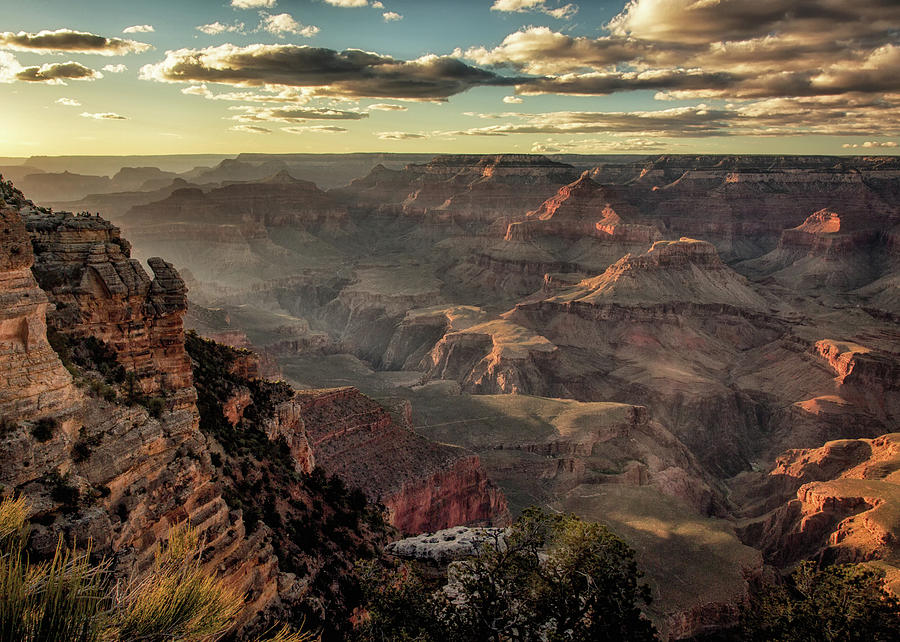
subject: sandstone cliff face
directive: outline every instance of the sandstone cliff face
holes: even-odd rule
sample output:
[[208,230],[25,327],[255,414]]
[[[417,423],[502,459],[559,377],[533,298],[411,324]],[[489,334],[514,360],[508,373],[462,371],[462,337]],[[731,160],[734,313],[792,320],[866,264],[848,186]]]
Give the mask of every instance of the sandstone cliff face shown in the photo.
[[363,488],[368,495],[388,508],[392,523],[400,532],[411,533],[436,530],[459,524],[497,521],[502,523],[507,517],[506,501],[502,494],[487,478],[476,456],[462,449],[434,443],[408,430],[396,426],[387,410],[352,387],[331,390],[298,391],[297,395],[312,450],[318,464],[326,471],[338,475],[350,484]]
[[[54,549],[58,532],[82,542],[92,537],[97,551],[115,554],[116,570],[123,576],[147,568],[156,545],[173,524],[189,519],[200,530],[211,551],[209,566],[220,570],[228,582],[249,596],[242,623],[279,600],[271,587],[277,584],[277,562],[262,534],[246,537],[240,512],[230,511],[214,481],[204,438],[199,434],[190,370],[179,369],[186,362],[180,325],[183,297],[175,277],[164,264],[157,264],[157,279],[152,282],[121,252],[116,229],[97,219],[81,220],[40,211],[18,195],[1,206],[5,229],[9,230],[0,264],[0,294],[9,305],[3,306],[5,336],[2,365],[5,382],[0,407],[4,430],[0,438],[0,485],[29,497],[35,520],[31,544],[42,554]],[[78,377],[77,387],[48,342],[44,318],[49,298],[56,306],[49,323],[60,333],[60,350],[67,350],[68,341],[86,337],[107,340],[126,367],[140,369],[140,383],[153,392],[166,392],[171,401],[154,417],[138,405],[125,405],[114,388],[87,385],[101,380],[99,374],[68,364]],[[50,280],[47,293],[38,288],[30,270],[33,244],[37,256],[35,274]],[[32,230],[31,239],[25,234],[24,216]],[[43,424],[45,433],[38,438],[34,426]]]
[[186,308],[186,290],[180,277],[171,265],[158,258],[150,259],[149,264],[154,273],[153,281],[148,277],[139,262],[129,257],[130,245],[122,239],[118,229],[103,219],[66,214],[49,214],[33,211],[24,216],[37,254],[33,273],[57,305],[49,320],[56,330],[71,336],[91,336],[104,342],[114,351],[120,364],[137,377],[141,390],[148,395],[169,395],[171,407],[188,407],[192,402],[190,367],[183,345],[182,318]]
[[66,372],[46,338],[46,312],[49,302],[45,293],[40,289],[31,272],[33,261],[31,241],[20,216],[19,209],[0,200],[0,313],[0,415],[28,420],[47,415],[64,417],[81,398],[72,385],[70,375]]

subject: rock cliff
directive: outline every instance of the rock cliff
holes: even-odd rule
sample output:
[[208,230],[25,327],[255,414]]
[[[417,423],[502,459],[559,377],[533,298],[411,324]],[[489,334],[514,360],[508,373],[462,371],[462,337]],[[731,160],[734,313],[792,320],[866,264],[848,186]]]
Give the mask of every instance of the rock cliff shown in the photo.
[[508,518],[505,498],[487,477],[476,455],[459,448],[435,443],[407,429],[397,426],[387,410],[354,388],[340,388],[332,390],[299,391],[297,396],[312,450],[319,465],[329,472],[338,475],[350,484],[364,489],[369,496],[387,506],[391,522],[400,532],[411,533],[437,530],[461,524],[503,522]]
[[757,514],[771,506],[775,508],[746,520],[741,529],[742,540],[762,549],[770,561],[779,565],[789,564],[799,559],[814,557],[828,563],[871,562],[886,570],[889,590],[900,593],[900,553],[897,546],[900,524],[897,512],[900,471],[900,435],[892,433],[873,439],[832,441],[816,449],[790,450],[780,456],[767,476],[754,480],[741,489],[752,499],[765,500],[755,505]]

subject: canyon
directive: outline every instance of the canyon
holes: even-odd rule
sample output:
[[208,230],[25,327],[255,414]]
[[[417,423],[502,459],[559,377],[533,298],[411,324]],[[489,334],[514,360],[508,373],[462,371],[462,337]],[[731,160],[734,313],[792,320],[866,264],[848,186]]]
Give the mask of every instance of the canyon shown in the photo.
[[[327,479],[340,478],[358,506],[384,505],[393,535],[368,516],[344,536],[358,547],[377,549],[389,539],[475,524],[502,526],[532,503],[605,523],[632,545],[655,596],[649,612],[664,639],[685,639],[731,625],[757,579],[804,559],[871,564],[885,570],[889,589],[900,592],[900,521],[895,520],[900,399],[900,160],[890,157],[708,156],[611,157],[516,155],[334,158],[245,155],[210,168],[112,171],[106,182],[63,177],[54,191],[35,181],[40,199],[9,190],[4,196],[0,334],[0,415],[17,417],[2,438],[2,484],[35,497],[37,540],[47,544],[59,532],[91,536],[126,569],[142,563],[167,526],[186,517],[206,530],[216,566],[251,596],[245,619],[250,628],[287,612],[320,617],[322,600],[343,601],[335,569],[349,568],[345,554],[284,544],[295,524],[314,524],[312,505],[331,497],[315,519],[344,514],[349,501]],[[73,509],[52,498],[62,478],[92,500]],[[59,427],[48,441],[37,441],[30,431],[48,417]],[[89,211],[103,206],[102,216],[56,213],[47,207]],[[91,444],[88,458],[76,462],[76,444]],[[259,516],[247,501],[259,496]]]

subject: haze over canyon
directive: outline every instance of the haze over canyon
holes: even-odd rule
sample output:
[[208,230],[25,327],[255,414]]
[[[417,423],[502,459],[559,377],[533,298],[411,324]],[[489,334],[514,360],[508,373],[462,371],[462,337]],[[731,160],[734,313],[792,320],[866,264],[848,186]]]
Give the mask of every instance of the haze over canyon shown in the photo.
[[[900,41],[900,3],[881,0],[468,0],[452,3],[405,0],[158,0],[120,10],[98,1],[0,2],[0,254],[0,602],[22,606],[0,609],[0,640],[45,640],[45,628],[67,621],[84,640],[278,641],[586,640],[893,639],[900,634]],[[137,611],[180,615],[181,625],[138,624]],[[135,607],[162,576],[175,588],[157,591],[155,609]],[[53,586],[78,603],[65,618],[47,615],[66,604]]]

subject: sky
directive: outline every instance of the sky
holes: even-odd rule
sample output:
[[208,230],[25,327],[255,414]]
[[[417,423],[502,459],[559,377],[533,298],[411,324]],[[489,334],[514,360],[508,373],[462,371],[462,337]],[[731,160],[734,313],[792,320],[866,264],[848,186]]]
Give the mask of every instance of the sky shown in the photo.
[[351,0],[0,0],[0,156],[213,153],[338,153],[360,151],[447,153],[680,153],[900,154],[900,0]]

